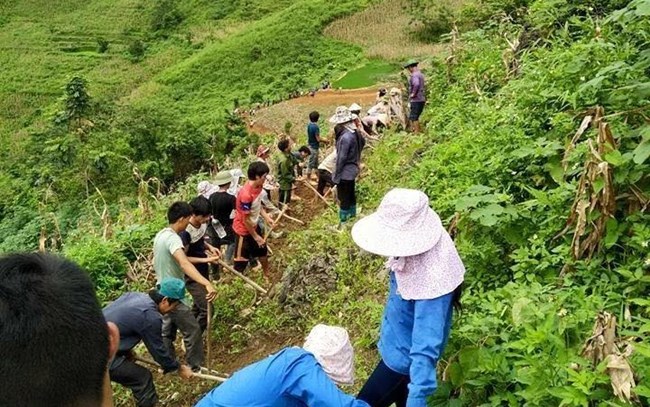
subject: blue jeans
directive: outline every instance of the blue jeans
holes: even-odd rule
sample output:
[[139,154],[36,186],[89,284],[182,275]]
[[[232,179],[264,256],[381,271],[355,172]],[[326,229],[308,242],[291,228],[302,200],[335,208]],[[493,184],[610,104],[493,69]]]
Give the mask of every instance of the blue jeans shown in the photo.
[[410,381],[409,377],[393,371],[381,360],[357,396],[357,398],[366,402],[372,407],[389,407],[394,403],[396,407],[405,407],[408,396],[408,385]]

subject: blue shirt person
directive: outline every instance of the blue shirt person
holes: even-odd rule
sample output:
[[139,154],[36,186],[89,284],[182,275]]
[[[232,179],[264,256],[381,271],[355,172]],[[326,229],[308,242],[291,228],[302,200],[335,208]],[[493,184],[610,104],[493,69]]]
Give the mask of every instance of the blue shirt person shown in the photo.
[[427,407],[427,400],[437,389],[436,370],[437,364],[444,351],[451,329],[453,306],[458,303],[465,272],[464,266],[449,235],[444,228],[439,216],[429,207],[427,196],[420,191],[407,189],[393,189],[386,194],[376,212],[358,221],[352,229],[353,240],[362,248],[369,252],[389,257],[387,264],[390,271],[388,296],[381,325],[380,339],[378,345],[381,360],[357,397],[376,407],[386,407],[394,403],[399,407]]
[[164,278],[159,289],[152,290],[148,293],[127,292],[103,309],[103,313],[107,322],[112,322],[117,325],[120,334],[119,349],[109,368],[109,375],[111,380],[130,388],[139,406],[154,406],[158,400],[152,376],[149,370],[134,363],[131,352],[134,347],[142,341],[153,358],[163,369],[165,373],[177,371],[181,377],[187,379],[191,377],[192,371],[188,366],[179,364],[172,356],[163,342],[162,335],[162,315],[174,309],[184,297],[185,284],[182,280],[174,278]]
[[272,407],[369,407],[368,404],[344,393],[336,386],[335,382],[350,383],[352,379],[352,349],[347,338],[347,332],[343,335],[338,335],[345,331],[341,328],[317,325],[308,338],[304,348],[294,347],[286,348],[244,368],[236,373],[224,383],[207,393],[194,407],[239,407],[243,406]]

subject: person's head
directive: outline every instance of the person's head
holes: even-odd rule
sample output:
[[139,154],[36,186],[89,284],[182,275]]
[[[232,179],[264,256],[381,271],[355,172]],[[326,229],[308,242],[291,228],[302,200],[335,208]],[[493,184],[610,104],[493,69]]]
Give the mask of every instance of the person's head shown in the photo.
[[269,158],[268,157],[270,153],[270,149],[269,147],[264,145],[260,145],[257,150],[256,152],[256,156],[263,159]]
[[340,139],[339,138],[342,134],[345,129],[345,126],[342,124],[337,124],[334,128],[335,141],[336,140]]
[[180,229],[185,229],[189,222],[190,218],[192,214],[192,207],[187,202],[177,201],[172,204],[169,208],[167,212],[167,218],[170,225],[178,225]]
[[169,277],[162,280],[160,284],[156,289],[152,289],[149,293],[150,298],[156,303],[160,313],[164,315],[174,310],[185,296],[185,283],[183,280],[176,278]]
[[349,339],[348,332],[342,327],[319,324],[312,328],[304,343],[303,348],[307,351],[313,354],[327,375],[336,383],[342,385],[351,385],[354,381],[354,351]]
[[320,115],[317,111],[313,111],[309,114],[309,118],[310,122],[315,123],[319,121]]
[[277,146],[280,151],[284,153],[288,152],[290,147],[290,142],[288,139],[284,139],[280,141],[279,141]]
[[412,59],[408,61],[407,62],[404,66],[405,69],[412,73],[418,69],[419,61],[415,60],[416,59]]
[[203,196],[197,196],[190,201],[190,205],[192,212],[192,222],[201,224],[206,223],[210,220],[211,210],[210,201]]
[[216,174],[215,181],[214,181],[220,190],[227,190],[230,186],[233,180],[233,176],[232,176],[231,172],[226,170],[227,171],[222,171]]
[[[437,213],[430,208],[428,196],[422,191],[412,189],[396,188],[386,193],[376,211],[356,222],[351,231],[352,240],[365,251],[383,256],[389,257],[389,268],[394,271],[400,295],[406,300],[435,298],[454,292],[464,280],[465,268],[452,240]],[[390,240],[388,236],[386,231],[390,231]]]
[[311,151],[309,147],[307,146],[301,146],[298,151],[300,155],[303,159],[311,155]]
[[387,93],[386,88],[380,88],[378,92],[378,96],[380,97],[384,97],[386,94]]
[[359,104],[355,103],[354,103],[349,107],[349,111],[353,114],[358,115],[360,115],[362,108]]
[[74,263],[53,255],[38,253],[25,254],[12,254],[0,258],[0,381],[0,404],[8,406],[44,406],[71,407],[112,406],[112,395],[108,373],[108,363],[115,355],[119,342],[119,333],[116,325],[105,321],[91,281],[86,272]]
[[251,183],[256,187],[261,187],[264,183],[265,179],[269,172],[269,168],[267,164],[263,162],[257,161],[251,163],[248,168],[247,173],[248,178]]
[[340,106],[335,109],[335,114],[329,119],[330,123],[335,125],[342,124],[347,125],[345,124],[353,123],[358,117],[357,115],[352,113],[347,106]]

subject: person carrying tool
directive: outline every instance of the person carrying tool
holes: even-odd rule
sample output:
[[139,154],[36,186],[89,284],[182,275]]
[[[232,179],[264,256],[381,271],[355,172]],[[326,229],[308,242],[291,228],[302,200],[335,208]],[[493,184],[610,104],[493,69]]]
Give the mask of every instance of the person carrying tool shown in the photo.
[[171,354],[163,342],[162,335],[162,316],[174,310],[185,296],[185,284],[182,280],[175,278],[164,278],[158,288],[151,290],[148,294],[135,292],[129,292],[125,293],[112,303],[104,308],[103,313],[107,322],[111,322],[118,326],[120,338],[117,354],[109,366],[109,375],[111,381],[121,384],[130,389],[136,401],[137,407],[149,407],[157,405],[158,399],[151,372],[147,369],[135,363],[132,351],[137,344],[143,342],[154,359],[163,369],[164,373],[176,372],[184,379],[190,379],[193,373],[190,367],[179,363]]
[[437,390],[436,368],[445,348],[451,328],[453,307],[459,308],[465,268],[448,233],[444,228],[439,217],[429,206],[428,198],[422,191],[407,189],[393,189],[384,196],[376,212],[356,222],[351,231],[352,238],[359,247],[368,252],[388,257],[386,265],[389,270],[389,291],[381,326],[378,346],[381,360],[359,393],[358,398],[364,400],[373,407],[387,407],[393,404],[397,406],[426,407],[428,398]]
[[425,80],[424,76],[420,71],[418,67],[419,63],[417,60],[411,59],[403,66],[410,73],[409,86],[409,90],[410,112],[409,116],[410,126],[410,130],[415,133],[420,133],[421,131],[419,120],[420,115],[423,111],[426,102],[425,89]]
[[360,166],[361,152],[365,144],[365,139],[360,135],[355,123],[357,116],[352,114],[346,106],[339,106],[336,110],[335,115],[330,118],[330,123],[343,126],[341,134],[336,142],[336,151],[337,151],[335,172],[333,174],[332,180],[337,186],[337,190],[339,202],[339,219],[341,224],[356,216],[357,207],[355,185],[356,179],[360,172]]
[[262,206],[261,200],[264,182],[270,168],[263,162],[255,161],[249,165],[247,173],[248,181],[238,193],[236,198],[235,215],[233,226],[235,234],[235,244],[234,267],[236,271],[243,272],[246,268],[250,259],[257,257],[261,265],[265,279],[270,280],[268,260],[268,250],[258,222],[260,217],[264,218],[267,227],[273,228],[274,223]]
[[[168,226],[159,232],[154,239],[153,260],[153,265],[158,285],[168,276],[183,280],[185,275],[205,287],[207,301],[211,302],[216,296],[216,291],[210,281],[203,276],[188,259],[185,253],[183,243],[179,234],[187,228],[192,214],[192,208],[187,202],[174,202],[167,211]],[[163,316],[163,339],[171,354],[174,355],[174,343],[177,329],[181,329],[186,349],[186,360],[195,372],[199,370],[204,361],[204,353],[202,344],[201,329],[189,306],[187,300],[183,299],[179,305]]]
[[288,205],[291,200],[291,196],[294,180],[295,182],[295,168],[298,164],[298,161],[291,152],[290,142],[287,138],[278,142],[278,148],[282,154],[282,156],[278,164],[278,179],[280,190],[280,198],[279,200],[282,206]]
[[369,407],[367,403],[356,399],[340,390],[336,385],[352,385],[354,377],[353,371],[354,353],[345,328],[320,324],[315,326],[307,337],[303,347],[288,347],[242,369],[235,373],[225,382],[209,392],[194,407],[234,407],[245,406],[268,407]]
[[[209,200],[201,196],[197,196],[189,202],[192,209],[192,214],[190,218],[189,223],[185,230],[179,233],[184,246],[188,260],[194,265],[197,270],[205,279],[210,280],[210,265],[216,264],[216,260],[221,256],[219,249],[206,241],[207,232],[211,214],[211,208]],[[206,330],[208,323],[207,319],[208,311],[208,307],[213,307],[208,302],[206,296],[207,293],[203,285],[193,280],[185,275],[186,286],[187,290],[191,295],[193,300],[192,311],[198,322],[202,333]]]
[[230,171],[221,171],[216,176],[214,183],[218,186],[218,190],[211,195],[209,199],[212,213],[212,227],[217,238],[214,245],[217,247],[227,246],[225,253],[224,260],[228,262],[232,260],[234,252],[234,232],[232,226],[235,213],[236,196],[228,192],[234,179]]

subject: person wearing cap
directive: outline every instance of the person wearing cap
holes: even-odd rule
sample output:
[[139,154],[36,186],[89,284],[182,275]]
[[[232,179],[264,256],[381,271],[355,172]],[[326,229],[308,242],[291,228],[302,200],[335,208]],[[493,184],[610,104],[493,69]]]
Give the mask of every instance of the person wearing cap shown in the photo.
[[236,372],[225,382],[209,392],[194,407],[237,407],[244,406],[269,407],[368,407],[367,403],[342,392],[336,385],[349,385],[353,383],[353,349],[347,332],[344,328],[319,324],[313,328],[302,347],[288,347]]
[[425,91],[425,80],[424,76],[420,71],[418,67],[419,63],[417,60],[411,59],[403,67],[408,70],[410,74],[409,85],[409,96],[410,108],[409,119],[412,131],[418,134],[421,130],[419,122],[419,118],[424,108],[426,102]]
[[356,198],[355,185],[356,179],[360,172],[360,166],[361,152],[365,144],[365,139],[360,135],[355,122],[358,117],[350,112],[347,106],[338,106],[335,113],[330,119],[330,123],[337,125],[341,125],[343,128],[336,142],[336,152],[337,150],[335,170],[333,174],[332,180],[337,186],[337,190],[339,202],[339,219],[341,224],[356,216]]
[[228,262],[232,261],[234,250],[234,240],[233,221],[235,213],[235,207],[236,197],[228,192],[234,179],[232,175],[231,171],[220,171],[213,182],[218,186],[218,190],[211,195],[209,199],[212,213],[212,229],[216,237],[214,246],[218,247],[227,246],[225,251],[224,260]]
[[192,378],[192,371],[189,366],[181,364],[173,357],[163,342],[162,333],[162,316],[174,310],[185,296],[185,284],[181,279],[173,278],[164,278],[157,289],[152,289],[149,293],[127,292],[103,309],[104,318],[108,322],[114,323],[118,327],[120,337],[118,350],[109,367],[109,374],[110,380],[129,388],[132,392],[138,407],[148,407],[156,405],[158,399],[151,372],[133,361],[132,349],[142,341],[153,358],[162,368],[165,373],[176,372],[184,379]]
[[376,212],[356,222],[352,229],[352,238],[358,246],[369,252],[388,257],[387,266],[389,270],[389,292],[382,321],[378,346],[381,360],[359,393],[358,398],[367,401],[372,407],[386,407],[394,403],[398,406],[425,407],[428,399],[437,389],[436,372],[437,363],[444,351],[451,328],[453,306],[460,306],[460,294],[465,272],[464,266],[449,235],[444,228],[438,215],[430,208],[427,196],[422,191],[406,189],[393,189],[386,194]]

